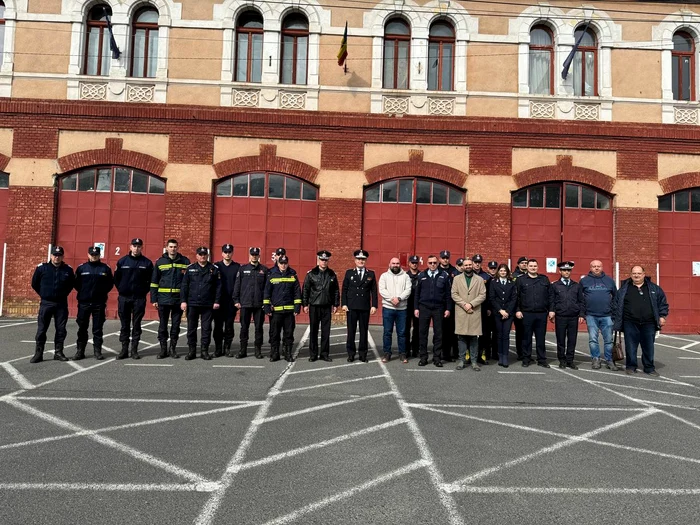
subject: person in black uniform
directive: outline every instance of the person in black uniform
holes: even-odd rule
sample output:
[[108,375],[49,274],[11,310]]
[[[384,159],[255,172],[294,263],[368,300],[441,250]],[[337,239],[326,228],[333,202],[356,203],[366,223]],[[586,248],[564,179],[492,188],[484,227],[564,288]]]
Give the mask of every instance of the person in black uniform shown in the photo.
[[[442,360],[451,362],[459,359],[458,338],[455,333],[455,322],[454,303],[450,300],[450,316],[442,318]],[[451,254],[449,250],[442,250],[440,254],[439,268],[448,275],[449,279],[450,291],[455,274],[460,276],[461,272],[455,266],[451,265],[450,260]]]
[[217,266],[208,261],[209,250],[205,247],[199,247],[196,251],[196,263],[189,265],[186,270],[181,286],[181,295],[182,301],[180,305],[181,311],[186,312],[188,325],[187,330],[188,353],[184,359],[189,360],[196,359],[197,339],[197,328],[201,317],[201,357],[205,360],[212,359],[208,352],[211,336],[213,311],[219,309],[220,305],[222,285],[220,273]]
[[74,287],[77,291],[78,309],[76,320],[78,326],[76,352],[71,360],[77,361],[85,358],[85,351],[88,339],[88,329],[90,320],[92,316],[92,325],[93,347],[95,359],[100,360],[105,359],[101,353],[103,341],[103,327],[105,319],[108,294],[114,286],[112,272],[109,266],[100,260],[101,250],[99,246],[90,246],[88,250],[89,261],[78,266],[76,270]]
[[[514,318],[515,334],[515,342],[517,358],[519,360],[523,359],[522,347],[523,337],[523,320],[516,317]],[[517,268],[511,273],[513,280],[515,280],[527,273],[528,258],[522,255],[517,262]]]
[[493,260],[488,262],[487,269],[490,279],[486,282],[487,288],[487,316],[486,325],[482,328],[488,331],[490,344],[486,349],[486,359],[499,360],[498,347],[497,331],[495,322],[497,313],[491,306],[488,293],[489,287],[492,282],[497,276],[497,272],[499,264],[497,261]]
[[415,296],[414,313],[419,319],[420,343],[420,357],[419,366],[426,366],[428,362],[427,342],[431,319],[433,324],[433,362],[436,367],[442,367],[442,319],[451,316],[450,302],[454,306],[451,296],[451,286],[450,279],[446,272],[438,268],[438,262],[436,256],[432,255],[428,257],[428,269],[419,274]]
[[536,259],[528,259],[527,273],[516,280],[516,286],[518,298],[515,317],[523,320],[523,354],[522,367],[528,367],[531,361],[532,347],[532,337],[534,332],[536,341],[537,359],[538,366],[550,368],[546,358],[545,342],[547,315],[549,311],[550,283],[546,276],[538,274],[538,264]]
[[492,310],[492,315],[496,328],[496,340],[498,352],[498,366],[509,367],[509,359],[510,333],[515,312],[517,300],[517,292],[515,282],[511,277],[510,270],[506,264],[500,264],[497,268],[496,276],[492,278],[490,282],[488,299]]
[[[143,240],[135,237],[131,242],[129,253],[118,260],[114,274],[114,283],[118,293],[118,314],[121,324],[119,340],[122,345],[128,348],[130,337],[133,344],[138,347],[142,332],[141,323],[146,311],[146,300],[150,287],[151,279],[153,272],[153,262],[142,254]],[[161,346],[161,351],[158,355],[158,360],[167,356],[167,343],[163,342]],[[178,357],[173,347],[173,357]]]
[[346,349],[348,353],[348,362],[354,362],[356,350],[355,338],[358,322],[359,324],[359,361],[367,363],[369,317],[376,312],[378,304],[378,295],[376,275],[373,271],[365,268],[366,263],[369,253],[361,249],[355,251],[354,255],[356,268],[346,270],[342,288],[341,301],[342,309],[347,313],[347,330]]
[[[288,257],[284,255],[279,255],[276,261],[276,266],[272,268],[268,274],[265,286],[263,302],[265,313],[270,316],[270,341],[271,349],[269,361],[274,362],[280,360],[280,342],[283,343],[283,355],[286,361],[294,362],[293,352],[295,321],[295,317],[301,311],[301,290],[296,272],[293,268],[289,267]],[[283,330],[283,337],[282,342],[280,336]]]
[[75,277],[73,270],[69,265],[63,262],[64,252],[62,246],[54,246],[51,252],[50,262],[45,262],[38,265],[33,274],[31,287],[41,298],[38,316],[35,353],[29,363],[37,363],[43,361],[43,355],[46,339],[46,334],[53,317],[55,325],[54,348],[54,360],[69,361],[63,352],[63,346],[67,334],[66,327],[68,316],[68,309],[67,298],[73,289]]
[[549,321],[554,321],[557,344],[557,354],[559,362],[559,368],[579,369],[574,363],[578,326],[584,322],[584,301],[583,290],[579,283],[571,279],[571,272],[575,265],[571,260],[558,263],[561,278],[551,283],[550,294]]
[[233,300],[233,290],[240,267],[239,263],[233,261],[232,256],[234,249],[233,245],[225,243],[222,247],[222,260],[215,264],[219,270],[221,277],[221,299],[219,309],[214,311],[213,327],[213,337],[215,344],[215,350],[214,357],[220,357],[224,355],[231,357],[235,355],[231,349],[233,339],[235,334],[234,325],[235,317],[238,311]]
[[[151,281],[151,304],[158,309],[159,319],[158,339],[162,348],[168,341],[168,319],[171,323],[170,332],[170,353],[173,358],[177,358],[176,347],[179,336],[182,314],[180,292],[182,282],[186,269],[190,264],[190,260],[178,252],[178,242],[174,239],[168,239],[166,246],[166,251],[155,263]],[[122,350],[117,359],[128,357],[128,346],[122,342]]]
[[321,327],[321,343],[320,358],[324,361],[330,362],[330,339],[331,317],[336,312],[340,302],[340,296],[337,276],[333,270],[328,267],[328,262],[332,254],[328,251],[322,250],[317,253],[318,265],[307,273],[302,290],[302,304],[304,312],[310,315],[309,361],[313,362],[317,360],[319,355],[318,339],[319,323]]
[[249,263],[241,266],[234,285],[233,296],[234,306],[240,310],[240,349],[236,357],[238,359],[247,357],[247,350],[249,338],[249,328],[252,317],[254,323],[255,335],[254,343],[255,347],[255,356],[258,360],[263,358],[262,351],[264,318],[263,301],[264,290],[269,270],[259,262],[260,247],[250,247],[249,252]]
[[407,307],[406,332],[406,344],[407,356],[418,357],[419,353],[419,321],[418,317],[414,315],[415,293],[417,278],[420,273],[418,266],[420,260],[417,255],[413,255],[408,258],[408,267],[407,274],[411,280],[412,288],[411,294],[408,300]]

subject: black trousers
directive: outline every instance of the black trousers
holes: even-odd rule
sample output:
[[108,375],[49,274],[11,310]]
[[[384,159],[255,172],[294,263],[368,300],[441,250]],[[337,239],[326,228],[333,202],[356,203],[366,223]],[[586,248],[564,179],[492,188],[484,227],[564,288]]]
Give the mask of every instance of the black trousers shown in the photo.
[[242,346],[248,344],[249,338],[249,329],[252,317],[254,324],[255,335],[254,344],[257,347],[261,347],[263,343],[263,333],[264,319],[265,315],[262,307],[242,307],[240,310],[240,322],[241,326],[240,333],[240,343]]
[[573,363],[575,353],[578,329],[578,317],[567,317],[555,315],[555,329],[557,345],[557,354],[559,361],[564,361],[568,363]]
[[522,348],[523,362],[529,364],[532,360],[532,336],[535,334],[537,359],[538,363],[546,363],[546,358],[545,341],[547,317],[547,312],[523,312],[523,335]]
[[159,318],[158,339],[160,343],[166,343],[168,340],[168,321],[170,318],[171,324],[169,334],[171,343],[176,343],[179,337],[180,327],[183,312],[179,303],[172,305],[159,305],[158,308]]
[[[279,350],[280,343],[282,342],[285,346],[290,346],[294,344],[295,315],[293,311],[283,311],[281,312],[273,312],[270,318],[270,342],[271,348]],[[282,338],[280,337],[281,333],[284,334]]]
[[222,341],[225,346],[230,347],[235,335],[234,322],[238,309],[232,305],[222,305],[219,309],[213,311],[213,337],[216,347],[222,346]]
[[513,320],[512,317],[503,320],[500,314],[496,313],[493,321],[496,328],[496,336],[494,339],[497,345],[497,355],[500,364],[509,364],[510,333]]
[[442,333],[444,314],[443,308],[428,308],[420,305],[419,310],[419,328],[420,346],[419,344],[420,359],[427,361],[428,357],[427,342],[431,320],[433,324],[433,362],[442,361]]
[[[487,317],[487,329],[490,333],[490,349],[491,359],[499,359],[498,344],[498,330],[496,324],[496,316],[500,317],[500,313],[492,311],[491,315]],[[508,330],[510,330],[510,326],[512,326],[512,317],[511,319]],[[487,357],[489,353],[489,348],[487,346]]]
[[347,330],[346,349],[349,356],[354,358],[356,351],[355,337],[358,323],[359,325],[359,347],[356,348],[360,358],[366,358],[368,350],[368,333],[370,310],[362,310],[350,309],[347,313]]
[[67,334],[66,328],[68,317],[68,307],[67,303],[58,303],[46,301],[41,301],[37,321],[37,330],[35,340],[37,343],[44,344],[47,338],[46,335],[52,319],[54,319],[55,327],[55,333],[54,340],[55,348],[62,348]]
[[201,318],[201,347],[206,348],[210,345],[212,328],[213,308],[210,306],[187,306],[187,340],[188,346],[197,345],[197,328]]
[[515,342],[517,357],[522,359],[523,355],[523,351],[522,347],[523,343],[523,320],[516,317],[514,320],[515,330]]
[[413,356],[418,356],[419,346],[419,318],[415,316],[413,306],[409,309],[407,309],[406,330],[405,334],[406,340],[406,346],[407,356],[410,352]]
[[77,339],[77,343],[85,345],[88,340],[88,328],[92,316],[92,331],[93,345],[97,347],[101,347],[103,342],[103,330],[106,314],[106,304],[79,303],[76,320],[78,326]]
[[478,347],[480,356],[484,353],[487,360],[491,357],[491,330],[490,325],[492,316],[488,316],[486,313],[486,307],[482,304],[481,311],[482,331],[482,335],[478,337]]
[[[139,297],[135,298],[118,296],[118,314],[121,324],[119,342],[129,342],[130,336],[133,343],[139,343],[142,332],[141,323],[146,311],[146,297]],[[133,331],[130,329],[133,321]]]
[[450,357],[453,359],[458,359],[459,355],[458,342],[458,338],[455,333],[455,315],[452,310],[450,317],[446,318],[441,315],[442,327],[442,355],[446,357]]
[[321,342],[320,355],[324,357],[328,357],[330,350],[330,335],[332,306],[330,305],[309,305],[310,327],[309,350],[310,357],[319,356],[319,350],[318,341],[319,323],[321,331]]

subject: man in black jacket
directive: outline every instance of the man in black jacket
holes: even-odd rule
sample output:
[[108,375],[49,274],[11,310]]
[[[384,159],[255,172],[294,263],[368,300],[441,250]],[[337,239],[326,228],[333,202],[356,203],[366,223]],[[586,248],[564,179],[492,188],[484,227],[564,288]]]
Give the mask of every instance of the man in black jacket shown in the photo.
[[419,319],[420,343],[420,357],[419,366],[426,366],[428,362],[427,340],[431,321],[433,325],[433,362],[436,367],[442,367],[442,335],[443,319],[449,317],[454,307],[454,303],[451,298],[451,280],[445,271],[438,268],[437,256],[430,255],[427,260],[428,268],[419,275],[415,294],[414,313]]
[[550,368],[546,358],[545,341],[547,316],[549,311],[549,298],[550,282],[546,276],[538,274],[538,264],[536,259],[528,259],[527,273],[517,278],[516,287],[518,294],[518,301],[516,309],[516,318],[522,319],[523,330],[522,353],[523,357],[522,366],[527,368],[531,363],[532,346],[532,336],[535,335],[538,366]]
[[[442,317],[442,360],[449,362],[455,361],[459,359],[458,337],[455,333],[455,320],[454,303],[450,300],[450,315],[446,317]],[[455,276],[461,274],[460,270],[451,264],[450,259],[452,253],[448,250],[440,251],[439,268],[446,273],[449,279],[450,290]]]
[[302,295],[303,312],[310,315],[309,362],[317,361],[319,355],[318,344],[319,323],[321,327],[321,345],[320,358],[325,361],[332,361],[330,355],[330,339],[331,315],[335,313],[340,302],[339,289],[337,277],[334,271],[328,267],[328,262],[331,256],[331,252],[325,250],[317,251],[318,265],[307,273],[303,286]]
[[100,260],[101,250],[97,245],[88,248],[89,260],[77,267],[74,287],[77,291],[78,309],[76,320],[78,326],[76,352],[72,359],[75,361],[84,359],[88,336],[88,327],[92,316],[92,325],[93,347],[95,359],[104,360],[102,353],[103,333],[108,295],[114,285],[112,272],[109,266]]
[[[270,316],[270,340],[271,350],[269,360],[273,362],[280,360],[280,343],[283,343],[283,355],[286,361],[290,362],[294,361],[293,353],[295,318],[299,313],[301,308],[301,291],[296,271],[289,267],[288,256],[281,255],[276,258],[276,264],[268,274],[264,292],[263,307],[266,314]],[[279,336],[283,330],[283,339]]]
[[67,298],[73,288],[75,276],[72,268],[67,264],[63,262],[64,252],[62,246],[56,246],[51,250],[50,262],[45,262],[38,265],[33,274],[31,286],[41,299],[38,317],[37,332],[35,338],[36,344],[35,353],[29,363],[37,363],[43,361],[43,355],[46,339],[46,333],[53,317],[55,325],[54,350],[54,360],[69,361],[63,352],[64,342],[67,334],[66,327],[68,316],[68,307]]
[[231,347],[235,333],[234,328],[234,322],[237,311],[233,299],[233,290],[240,267],[239,263],[233,261],[232,256],[234,249],[233,245],[225,243],[222,247],[222,260],[214,264],[218,267],[221,277],[221,297],[220,308],[214,311],[213,330],[213,337],[215,344],[215,350],[214,357],[220,357],[226,354],[229,357],[234,357]]
[[346,348],[348,355],[348,362],[354,362],[356,350],[355,337],[359,323],[359,344],[357,348],[360,362],[367,362],[369,317],[376,312],[378,304],[377,280],[374,271],[365,268],[366,263],[369,253],[359,248],[354,254],[356,268],[346,270],[342,287],[341,305],[347,316],[347,329]]
[[221,279],[219,270],[217,266],[208,261],[209,250],[205,247],[199,247],[196,251],[196,263],[189,265],[186,270],[181,287],[181,295],[182,301],[180,305],[181,310],[187,314],[187,331],[188,353],[184,359],[189,360],[196,359],[197,335],[197,329],[201,317],[201,358],[209,361],[211,357],[208,352],[211,336],[211,327],[213,311],[219,309],[221,297]]
[[[515,331],[515,342],[517,358],[519,360],[523,359],[522,349],[523,335],[523,323],[522,319],[515,317],[514,321]],[[524,256],[520,256],[517,261],[517,267],[511,274],[514,281],[526,274],[527,270],[528,258]]]
[[549,297],[549,321],[554,321],[557,344],[557,354],[559,362],[559,368],[579,369],[574,363],[578,326],[583,323],[584,319],[583,315],[585,310],[583,294],[583,290],[579,283],[571,279],[571,272],[574,267],[574,261],[565,261],[558,264],[561,278],[551,283]]
[[[130,339],[138,347],[142,332],[141,323],[146,311],[146,298],[148,294],[153,270],[153,262],[142,254],[143,242],[142,238],[133,238],[131,242],[129,254],[124,256],[117,262],[114,274],[114,283],[118,293],[118,314],[121,324],[119,340],[122,345],[128,347]],[[158,358],[167,357],[167,344],[163,343]],[[177,357],[176,352],[172,357]]]
[[411,280],[412,290],[407,305],[406,334],[406,343],[407,357],[410,351],[411,357],[418,357],[419,347],[419,321],[418,317],[414,315],[415,291],[417,283],[417,279],[420,272],[418,266],[420,259],[417,255],[413,255],[408,258],[408,268],[406,272]]
[[263,299],[265,284],[269,270],[259,262],[260,252],[260,247],[250,247],[249,252],[249,263],[241,266],[235,282],[233,293],[233,300],[236,308],[240,309],[240,349],[236,357],[238,359],[247,357],[247,351],[251,318],[254,322],[255,336],[254,342],[255,348],[255,356],[258,360],[263,358],[262,351],[264,318]]

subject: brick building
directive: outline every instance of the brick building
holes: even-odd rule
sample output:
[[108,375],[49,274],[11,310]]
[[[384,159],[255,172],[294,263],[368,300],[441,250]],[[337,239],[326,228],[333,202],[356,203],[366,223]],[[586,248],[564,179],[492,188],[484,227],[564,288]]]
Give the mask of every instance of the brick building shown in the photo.
[[[455,256],[476,253],[505,262],[525,254],[546,261],[573,259],[584,274],[592,257],[603,259],[607,273],[624,278],[631,264],[640,264],[669,292],[672,331],[696,330],[693,315],[700,306],[700,233],[700,163],[697,47],[700,42],[700,7],[669,3],[596,2],[594,7],[566,2],[551,3],[391,0],[374,4],[345,1],[141,0],[0,0],[0,243],[6,243],[4,314],[33,314],[38,300],[28,284],[34,265],[45,259],[49,244],[63,244],[70,264],[82,262],[89,244],[105,243],[107,263],[113,264],[134,236],[146,238],[146,254],[157,258],[167,237],[177,237],[188,256],[196,246],[234,243],[236,260],[245,259],[247,246],[261,246],[268,253],[283,244],[300,274],[312,266],[317,248],[331,249],[336,270],[352,264],[352,251],[361,246],[371,252],[370,266],[382,271],[391,256],[427,255],[448,247]],[[338,66],[336,56],[347,21],[349,57],[345,68]],[[566,80],[560,71],[578,41]]]

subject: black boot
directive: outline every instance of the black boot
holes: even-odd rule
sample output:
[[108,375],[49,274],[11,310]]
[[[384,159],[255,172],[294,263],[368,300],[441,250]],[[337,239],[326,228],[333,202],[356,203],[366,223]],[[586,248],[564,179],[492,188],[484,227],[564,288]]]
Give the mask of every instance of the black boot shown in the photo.
[[86,344],[84,343],[77,343],[77,347],[76,352],[72,358],[73,361],[77,361],[81,360],[85,358],[85,354]]
[[269,361],[271,362],[275,362],[280,360],[279,347],[280,346],[272,346]]
[[246,358],[247,356],[247,343],[245,344],[242,343],[239,351],[237,355],[236,354],[236,359]]
[[[255,345],[255,358],[258,359],[263,359],[262,350],[261,346],[257,345]],[[279,355],[279,350],[278,353]]]
[[44,343],[37,343],[35,347],[35,353],[31,360],[30,359],[30,363],[38,363],[43,361],[44,345]]
[[138,360],[142,357],[138,354],[138,342],[132,342],[131,349],[131,355],[132,359],[137,360]]
[[215,358],[222,357],[224,354],[223,349],[221,343],[217,344],[215,343],[214,359]]
[[196,359],[196,345],[189,345],[189,349],[188,353],[185,357],[185,360],[191,360]]
[[168,356],[168,351],[167,342],[160,342],[160,352],[157,356],[157,359],[161,359],[169,357]]
[[129,343],[129,341],[122,342],[121,350],[119,354],[117,355],[116,359],[119,360],[127,358],[129,353],[128,351],[129,347]]
[[180,357],[176,350],[177,342],[172,340],[170,342],[170,354],[171,358],[177,359]]
[[204,360],[211,360],[212,358],[210,354],[209,353],[209,349],[208,345],[206,346],[202,346],[201,349],[201,358]]
[[293,351],[293,346],[291,345],[284,345],[284,353],[288,362],[294,362]]
[[63,350],[63,345],[56,345],[55,347],[54,356],[54,360],[56,360],[64,362],[70,360],[64,355]]
[[93,345],[94,354],[94,358],[97,360],[103,360],[105,359],[102,353],[101,345]]
[[226,343],[225,342],[223,351],[227,357],[232,358],[230,357],[235,357],[235,353],[232,351],[231,347],[231,343]]

